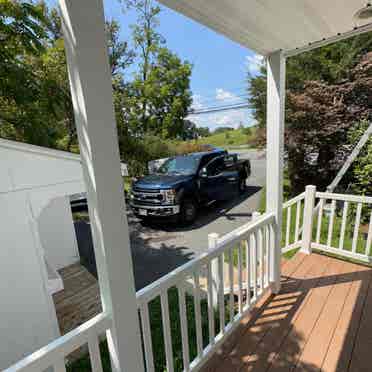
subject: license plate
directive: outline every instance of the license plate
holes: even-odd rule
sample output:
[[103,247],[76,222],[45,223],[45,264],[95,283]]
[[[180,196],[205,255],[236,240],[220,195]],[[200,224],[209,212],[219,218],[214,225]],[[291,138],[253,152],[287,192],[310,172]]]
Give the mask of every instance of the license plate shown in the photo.
[[147,210],[143,209],[139,209],[139,215],[142,216],[147,216]]

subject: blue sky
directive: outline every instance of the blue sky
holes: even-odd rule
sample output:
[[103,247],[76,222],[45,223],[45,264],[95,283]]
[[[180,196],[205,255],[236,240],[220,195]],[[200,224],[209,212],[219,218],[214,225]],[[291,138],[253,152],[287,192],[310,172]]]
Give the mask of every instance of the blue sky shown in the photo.
[[[245,103],[239,96],[246,95],[246,80],[247,70],[256,75],[261,58],[251,51],[203,26],[161,5],[162,10],[159,17],[160,22],[159,31],[166,40],[167,47],[178,54],[182,59],[191,62],[193,66],[191,85],[195,109],[232,103]],[[219,126],[238,126],[241,121],[245,125],[253,124],[247,109],[194,116],[190,117],[198,126],[207,126],[213,129]],[[118,0],[104,0],[105,10],[105,15],[107,19],[115,18],[121,24],[121,34],[123,39],[129,40],[131,31],[129,25],[135,23],[136,15],[132,12],[122,13],[121,6]],[[55,0],[50,0],[49,3],[55,3]]]

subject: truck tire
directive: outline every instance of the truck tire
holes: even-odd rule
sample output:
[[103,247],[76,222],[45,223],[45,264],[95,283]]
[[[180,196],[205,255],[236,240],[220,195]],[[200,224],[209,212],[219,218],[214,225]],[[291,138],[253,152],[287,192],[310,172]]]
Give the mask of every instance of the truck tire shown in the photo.
[[197,204],[194,199],[190,198],[187,198],[182,201],[180,209],[180,222],[185,225],[189,225],[193,223],[196,219],[197,215]]
[[246,182],[247,178],[242,176],[240,177],[239,178],[238,188],[239,194],[243,194],[246,190]]

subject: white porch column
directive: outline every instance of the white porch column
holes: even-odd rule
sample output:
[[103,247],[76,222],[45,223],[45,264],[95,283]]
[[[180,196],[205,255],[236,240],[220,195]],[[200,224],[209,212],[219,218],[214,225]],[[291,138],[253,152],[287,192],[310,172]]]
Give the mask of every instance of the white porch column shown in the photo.
[[270,281],[272,286],[272,290],[276,293],[280,290],[281,260],[281,249],[280,245],[281,239],[282,212],[283,196],[283,163],[284,141],[285,91],[285,59],[281,51],[277,51],[267,57],[267,155],[266,196],[266,211],[275,213],[277,224],[277,232],[274,244],[274,250],[270,256],[271,260],[270,264],[271,270]]
[[117,135],[113,105],[111,75],[108,63],[108,55],[104,24],[103,0],[78,1],[74,0],[60,0],[61,13],[71,89],[84,175],[88,196],[89,211],[103,307],[104,311],[113,317],[113,329],[107,334],[114,371],[139,372],[144,370],[141,347],[139,322],[136,303],[134,280],[127,222],[125,212],[124,190],[121,175]]

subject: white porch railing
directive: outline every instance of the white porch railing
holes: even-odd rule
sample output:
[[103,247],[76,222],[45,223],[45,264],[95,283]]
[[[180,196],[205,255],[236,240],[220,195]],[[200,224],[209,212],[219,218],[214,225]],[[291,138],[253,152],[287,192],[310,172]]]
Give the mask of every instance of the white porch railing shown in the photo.
[[5,372],[38,372],[45,371],[52,367],[54,372],[65,372],[65,357],[84,345],[88,345],[91,367],[91,372],[102,372],[102,366],[101,355],[99,349],[99,336],[105,333],[111,326],[111,321],[109,317],[101,313],[65,335],[60,337],[46,346],[28,356],[4,371]]
[[303,206],[305,199],[305,191],[297,196],[283,204],[283,226],[285,226],[285,230],[283,231],[284,245],[282,248],[282,252],[285,253],[292,250],[300,247],[302,242],[303,211]]
[[[170,273],[137,293],[137,303],[140,319],[144,358],[147,372],[151,372],[166,367],[167,371],[172,372],[182,364],[182,369],[190,372],[199,368],[237,326],[240,320],[264,294],[269,288],[270,266],[277,229],[274,214],[270,213],[257,217],[251,222],[220,238],[216,235],[210,239],[210,249],[205,253]],[[372,197],[316,192],[315,187],[308,186],[305,192],[283,204],[283,253],[298,248],[310,253],[312,248],[367,262],[372,262],[371,252],[372,234]],[[65,358],[73,351],[84,345],[88,344],[92,372],[102,372],[102,365],[99,351],[99,336],[111,327],[111,321],[109,315],[101,314],[73,331],[58,339],[9,368],[4,372],[41,371],[53,366],[55,372],[65,372]],[[155,339],[153,334],[160,331],[153,328],[153,301],[157,301],[161,320],[162,345],[154,344],[154,339],[159,340],[159,333]],[[191,320],[186,307],[192,298],[194,316]],[[177,301],[169,301],[170,290],[177,294]],[[165,355],[165,360],[160,367],[157,353]],[[189,335],[190,322],[193,322],[194,336]],[[179,325],[178,330],[174,331],[175,313]],[[195,353],[190,351],[190,342],[194,342]],[[175,351],[179,357],[175,367]],[[178,345],[178,350],[174,350],[174,345]],[[363,224],[364,231],[359,230]]]
[[[274,214],[265,214],[244,226],[216,240],[214,248],[175,270],[137,293],[137,301],[141,323],[142,338],[147,372],[155,371],[152,335],[150,302],[160,298],[162,328],[167,371],[174,372],[173,346],[176,337],[181,337],[183,370],[192,371],[198,368],[212,355],[215,350],[238,325],[240,320],[269,289],[270,252],[274,249],[275,235],[277,231]],[[55,372],[65,372],[65,358],[71,353],[82,346],[88,345],[92,372],[102,372],[102,365],[99,347],[99,336],[111,327],[110,317],[104,314],[100,314],[71,332],[61,337],[7,369],[5,372],[40,372],[52,367]],[[188,334],[189,320],[187,315],[186,300],[190,277],[193,284],[192,292],[194,307],[197,350],[196,356],[192,358],[189,348],[190,338]],[[180,323],[180,335],[176,335],[172,332],[170,314],[178,311]],[[178,293],[178,308],[170,308],[168,298],[170,289],[176,289]],[[208,317],[208,336],[204,337],[202,327],[202,315]],[[224,265],[228,265],[228,274],[229,292],[226,297]],[[201,301],[207,301],[207,313],[202,314]],[[235,257],[237,261],[237,279],[234,274]],[[205,276],[204,286],[200,283]]]
[[[303,241],[302,237],[305,225],[310,229],[310,247],[304,249],[310,251],[312,248],[365,262],[372,263],[371,251],[372,237],[372,197],[318,192],[308,186],[307,189],[310,193],[303,193],[288,201],[283,206],[284,226],[283,236],[285,236],[285,242],[282,249],[283,253],[303,246]],[[307,220],[304,214],[306,201],[306,197],[311,196],[311,191],[314,193],[313,197],[311,218]],[[291,211],[296,204],[295,215]],[[368,221],[362,221],[362,216]]]
[[[371,252],[372,232],[372,197],[351,195],[336,194],[321,192],[316,192],[316,208],[314,208],[314,219],[317,219],[316,230],[314,225],[313,231],[315,235],[315,241],[312,241],[311,247],[316,249],[366,262],[372,262]],[[368,218],[364,222],[365,231],[361,230],[361,220],[362,214]]]
[[[230,233],[216,241],[215,247],[204,254],[175,270],[137,293],[137,300],[140,311],[146,366],[148,372],[155,371],[150,319],[149,302],[160,296],[164,340],[167,372],[174,372],[173,347],[174,339],[172,339],[168,298],[168,291],[172,288],[177,288],[181,331],[183,370],[192,371],[198,368],[212,355],[214,351],[236,327],[241,319],[264,294],[269,287],[269,267],[270,253],[276,231],[274,214],[265,214],[253,222],[237,229],[235,234]],[[186,311],[185,295],[190,277],[193,282],[194,307],[197,351],[196,357],[191,360],[189,347],[188,322]],[[200,279],[202,275],[206,276],[207,307],[208,327],[208,335],[207,340],[203,340],[201,309],[200,301],[202,294]],[[226,259],[229,267],[228,273],[229,285],[228,301],[225,303],[225,282],[223,266]],[[235,286],[233,259],[237,257],[237,286]],[[225,313],[228,309],[228,321]],[[220,326],[216,330],[217,320]],[[213,266],[218,267],[215,272]],[[243,280],[243,272],[246,280]]]

